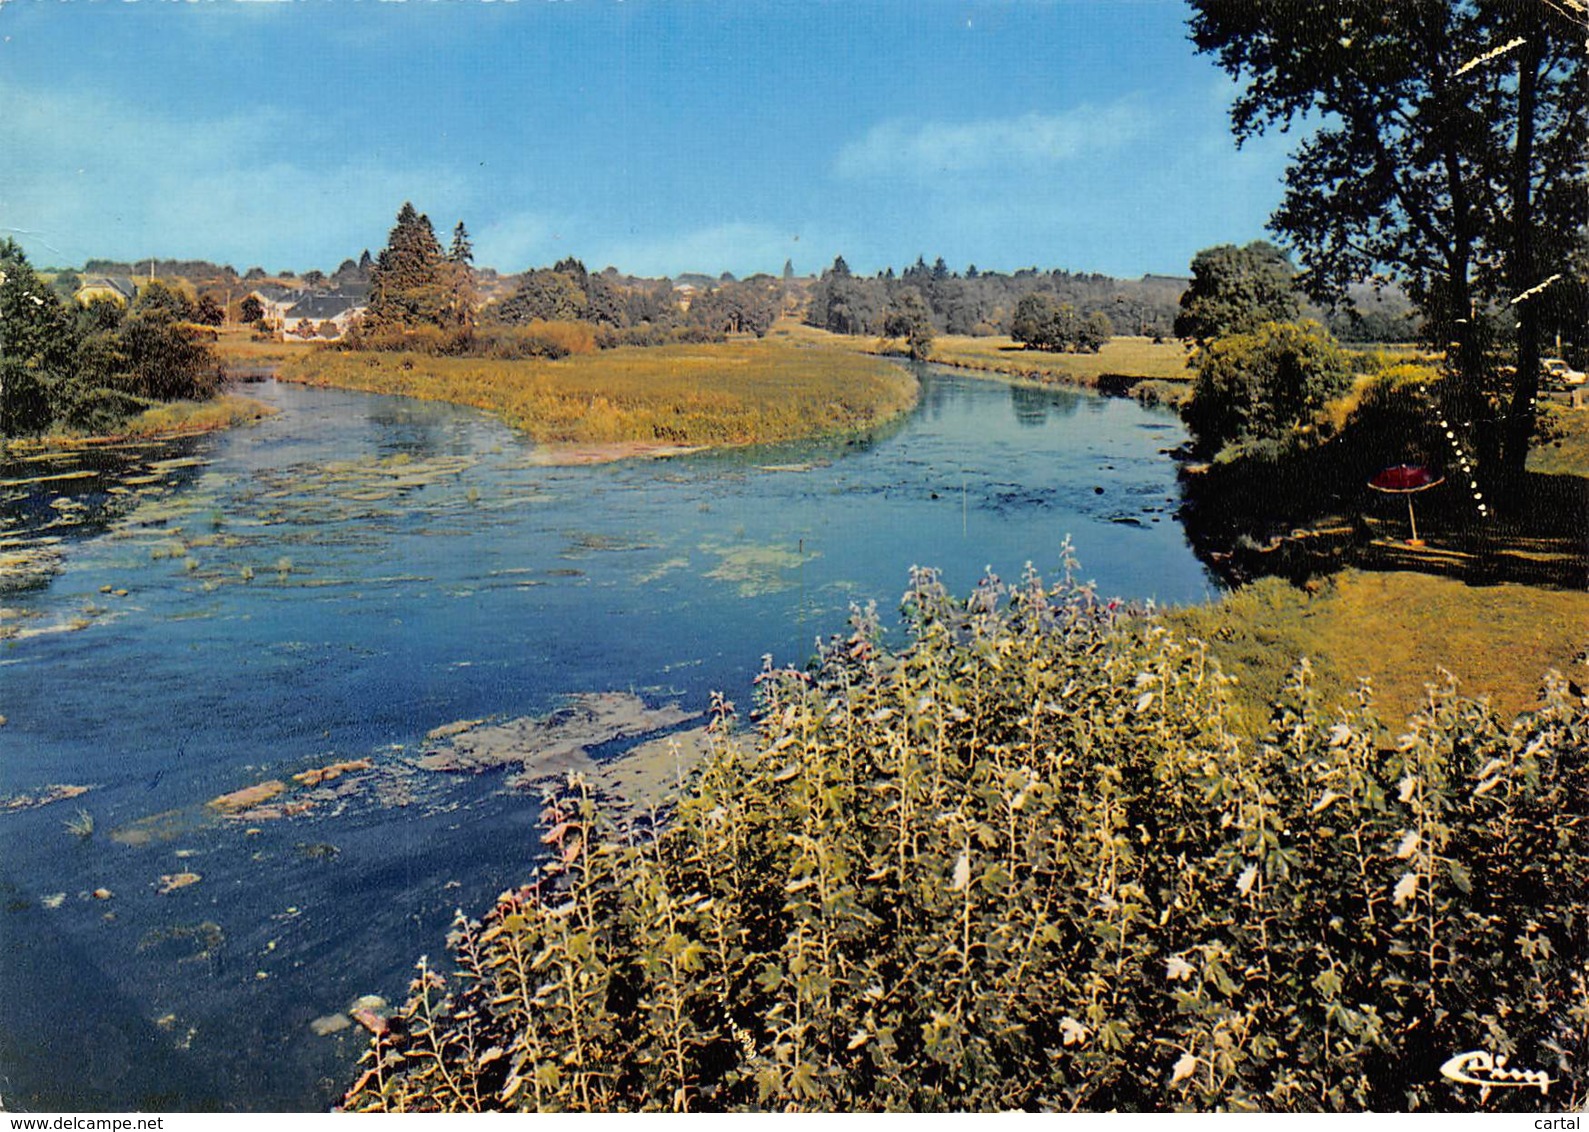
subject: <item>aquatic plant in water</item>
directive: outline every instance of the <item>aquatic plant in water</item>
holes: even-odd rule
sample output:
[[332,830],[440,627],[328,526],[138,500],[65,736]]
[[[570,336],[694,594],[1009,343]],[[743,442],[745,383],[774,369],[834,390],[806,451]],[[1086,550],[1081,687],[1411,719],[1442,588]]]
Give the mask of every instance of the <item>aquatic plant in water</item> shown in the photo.
[[[986,582],[962,602],[921,569],[906,590],[904,647],[884,649],[874,613],[860,612],[807,669],[765,669],[749,737],[733,733],[731,706],[718,702],[706,758],[661,825],[639,822],[579,774],[546,796],[541,838],[549,859],[477,920],[459,914],[446,964],[421,959],[407,1005],[381,1022],[344,1104],[354,1110],[617,1109],[1575,1109],[1589,1099],[1589,977],[1585,971],[1589,881],[1581,816],[1589,807],[1589,703],[1558,674],[1547,677],[1540,707],[1510,722],[1439,684],[1400,734],[1380,724],[1366,689],[1347,713],[1321,712],[1306,663],[1293,673],[1262,739],[1248,743],[1229,724],[1228,682],[1201,644],[1070,581]],[[1541,1072],[1529,1088],[1478,1088],[1440,1073],[1455,1054],[1489,1050]]]
[[72,835],[85,840],[93,835],[95,827],[93,815],[85,809],[79,808],[73,817],[63,821],[64,828]]

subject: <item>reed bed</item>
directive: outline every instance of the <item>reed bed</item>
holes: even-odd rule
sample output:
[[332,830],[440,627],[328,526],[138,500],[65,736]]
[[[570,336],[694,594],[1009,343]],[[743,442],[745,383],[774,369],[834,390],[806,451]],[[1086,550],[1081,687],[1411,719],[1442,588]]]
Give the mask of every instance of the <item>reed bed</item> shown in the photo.
[[555,360],[452,358],[324,350],[290,361],[280,372],[281,379],[462,404],[492,412],[538,441],[563,444],[650,443],[686,445],[747,445],[864,432],[909,409],[916,401],[916,379],[896,364],[835,349],[816,350],[781,341],[756,340],[720,344],[616,349]]

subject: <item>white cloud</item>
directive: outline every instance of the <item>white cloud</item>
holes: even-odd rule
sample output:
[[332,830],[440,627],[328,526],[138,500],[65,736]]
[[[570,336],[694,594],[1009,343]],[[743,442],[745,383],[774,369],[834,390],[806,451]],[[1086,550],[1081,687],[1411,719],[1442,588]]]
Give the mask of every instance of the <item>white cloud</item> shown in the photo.
[[0,82],[0,151],[8,155],[0,171],[0,231],[13,232],[39,262],[80,263],[87,258],[197,257],[272,268],[329,268],[362,250],[358,239],[379,246],[405,196],[429,211],[465,195],[461,180],[452,174],[345,150],[349,135],[267,108],[219,118],[181,117],[153,108],[70,94],[41,95]]
[[1120,148],[1144,136],[1152,121],[1133,97],[1101,107],[1085,105],[1057,114],[1028,113],[1016,117],[954,122],[885,122],[872,127],[863,137],[845,146],[836,157],[835,174],[845,178],[908,175],[923,177],[1013,169],[1032,170]]

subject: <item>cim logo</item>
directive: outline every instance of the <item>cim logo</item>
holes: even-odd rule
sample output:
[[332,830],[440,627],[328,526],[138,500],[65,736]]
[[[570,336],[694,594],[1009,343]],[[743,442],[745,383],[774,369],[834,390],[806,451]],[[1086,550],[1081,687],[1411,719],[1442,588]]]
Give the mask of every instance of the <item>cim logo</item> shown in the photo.
[[[1447,1060],[1440,1068],[1441,1075],[1454,1082],[1480,1087],[1480,1101],[1487,1101],[1492,1090],[1496,1088],[1538,1088],[1542,1096],[1548,1095],[1548,1089],[1553,1082],[1544,1071],[1516,1069],[1508,1066],[1506,1055],[1493,1056],[1485,1051],[1471,1051],[1458,1054]],[[1563,1118],[1572,1120],[1571,1124],[1549,1123],[1543,1125],[1536,1121],[1536,1127],[1575,1129],[1579,1126],[1576,1118]]]

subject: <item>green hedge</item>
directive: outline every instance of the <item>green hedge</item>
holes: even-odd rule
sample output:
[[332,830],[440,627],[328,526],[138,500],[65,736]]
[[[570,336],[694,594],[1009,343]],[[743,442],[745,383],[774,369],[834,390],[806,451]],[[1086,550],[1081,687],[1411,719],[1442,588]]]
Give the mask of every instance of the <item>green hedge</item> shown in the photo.
[[[1242,743],[1227,726],[1226,680],[1201,645],[1072,582],[983,583],[967,601],[952,600],[930,571],[914,571],[905,600],[908,642],[889,652],[869,611],[806,669],[763,672],[752,729],[741,735],[719,703],[711,753],[662,821],[647,820],[574,778],[545,803],[546,865],[477,921],[459,915],[447,965],[421,960],[409,1002],[371,1043],[348,1109],[989,1109],[1572,1110],[1586,1101],[1589,1019],[1586,934],[1589,705],[1553,673],[1537,711],[1510,723],[1438,685],[1402,735],[1384,730],[1365,690],[1353,715],[1327,719],[1315,707],[1303,663],[1259,744]],[[1469,1050],[1549,1073],[1550,1087],[1481,1089],[1442,1078],[1441,1063]]]

